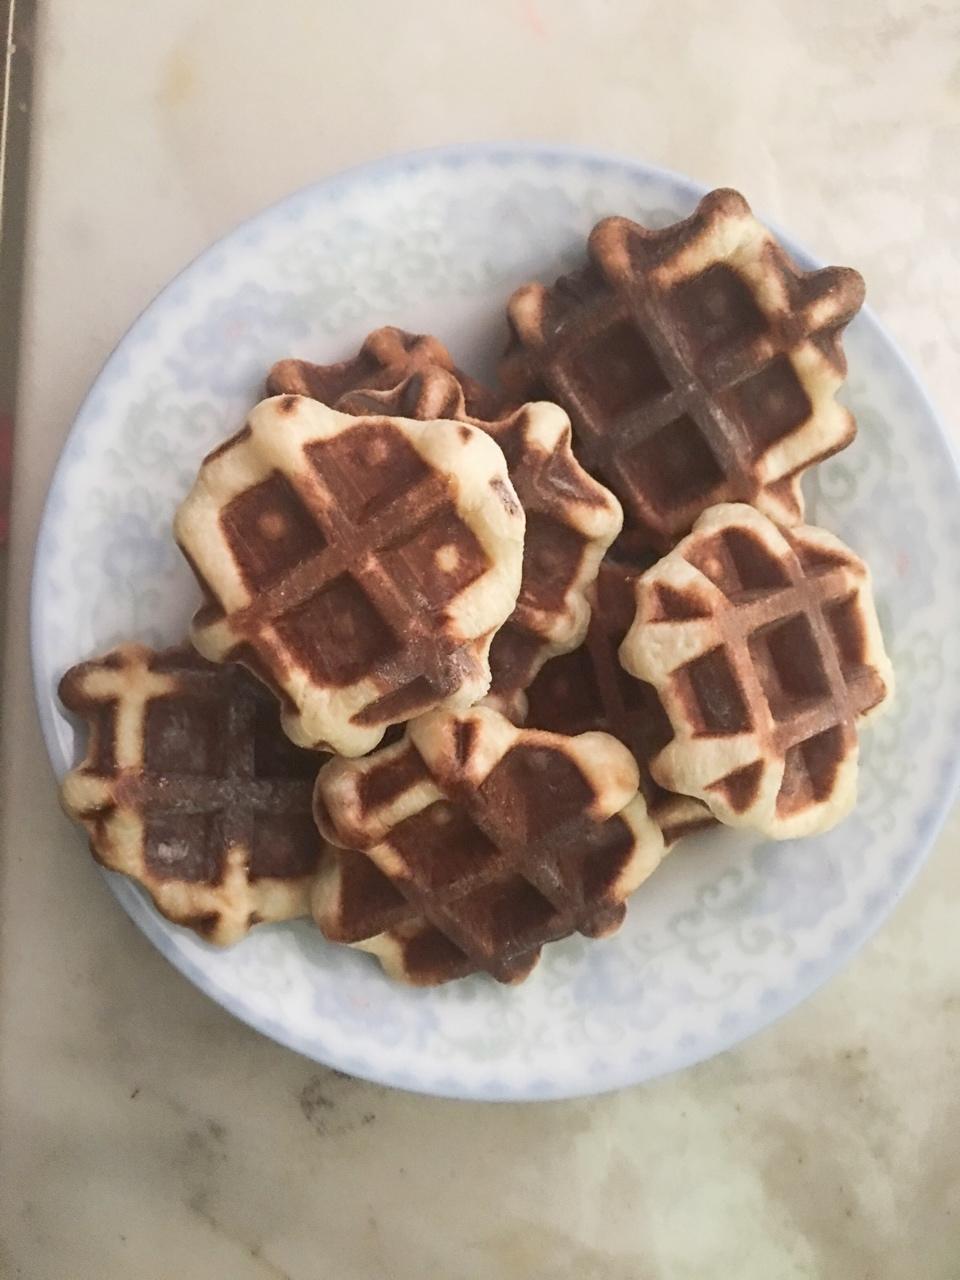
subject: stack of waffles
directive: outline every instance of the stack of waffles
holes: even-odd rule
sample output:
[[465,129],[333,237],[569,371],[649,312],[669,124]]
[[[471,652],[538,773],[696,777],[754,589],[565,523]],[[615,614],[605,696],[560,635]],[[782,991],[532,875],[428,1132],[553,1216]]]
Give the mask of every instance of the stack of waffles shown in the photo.
[[551,285],[525,284],[507,302],[510,339],[494,389],[460,371],[440,339],[387,327],[371,333],[355,356],[332,366],[285,359],[268,371],[267,393],[237,433],[207,456],[175,519],[175,537],[203,592],[188,644],[157,653],[131,643],[71,669],[60,684],[63,704],[89,725],[87,754],[64,782],[64,805],[87,829],[96,859],[142,882],[163,915],[216,943],[236,942],[255,924],[310,915],[328,939],[373,952],[391,977],[428,986],[479,972],[511,984],[528,976],[546,944],[575,933],[601,938],[621,926],[631,896],[689,834],[728,824],[783,839],[827,830],[855,804],[860,728],[890,699],[893,687],[864,562],[830,533],[803,524],[802,474],[854,440],[855,422],[835,398],[846,372],[840,334],[862,304],[863,281],[848,268],[801,272],[734,191],[711,192],[689,218],[656,232],[619,216],[602,220],[589,236],[583,268]]

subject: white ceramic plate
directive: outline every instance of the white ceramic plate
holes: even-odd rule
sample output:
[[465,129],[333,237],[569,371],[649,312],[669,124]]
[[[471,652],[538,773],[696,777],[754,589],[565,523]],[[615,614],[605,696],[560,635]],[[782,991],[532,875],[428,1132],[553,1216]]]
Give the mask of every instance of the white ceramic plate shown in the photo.
[[[768,1023],[825,981],[880,923],[926,854],[954,790],[960,722],[960,646],[944,642],[960,633],[960,492],[954,464],[929,402],[890,340],[867,311],[848,330],[849,398],[860,423],[857,442],[807,480],[809,519],[831,528],[867,557],[874,570],[882,622],[899,680],[897,705],[866,737],[859,807],[826,837],[776,845],[730,831],[682,844],[637,896],[621,933],[601,943],[575,939],[550,947],[529,982],[514,990],[477,977],[434,991],[407,990],[386,980],[371,957],[327,944],[306,922],[262,928],[232,950],[219,952],[162,919],[132,882],[109,876],[122,905],[168,958],[216,1001],[266,1034],[317,1060],[381,1082],[437,1094],[493,1099],[541,1099],[589,1093],[634,1083],[710,1056]],[[441,335],[467,370],[486,375],[505,337],[504,302],[514,286],[530,278],[550,279],[579,261],[585,235],[599,217],[617,211],[658,226],[688,212],[702,193],[694,183],[640,164],[567,149],[498,146],[428,152],[368,165],[300,192],[241,226],[184,270],[136,322],[102,371],[75,422],[52,483],[37,549],[32,620],[37,700],[46,743],[58,774],[73,764],[80,746],[55,697],[56,682],[69,665],[126,638],[166,644],[183,636],[196,588],[170,537],[170,519],[204,452],[241,423],[272,361],[288,354],[326,360],[352,353],[369,329],[388,322]],[[79,831],[75,847],[50,856],[85,856]]]

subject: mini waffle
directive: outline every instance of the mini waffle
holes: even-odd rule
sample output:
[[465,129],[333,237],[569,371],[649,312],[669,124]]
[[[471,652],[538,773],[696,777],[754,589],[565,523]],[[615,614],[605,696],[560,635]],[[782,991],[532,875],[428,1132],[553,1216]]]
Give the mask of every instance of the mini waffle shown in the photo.
[[312,788],[318,765],[317,755],[295,748],[281,732],[275,699],[241,668],[212,666],[186,646],[157,653],[132,643],[70,669],[59,684],[63,705],[89,723],[89,740],[84,760],[65,777],[62,794],[65,810],[88,830],[92,854],[101,864],[141,882],[163,915],[220,945],[236,942],[257,922],[283,920],[305,914],[322,847],[311,813]]
[[592,938],[612,933],[624,919],[626,897],[659,865],[664,843],[637,790],[637,767],[627,749],[608,735],[593,733],[574,738],[519,729],[490,707],[460,713],[434,712],[411,723],[405,740],[358,761],[334,760],[319,773],[316,792],[316,817],[323,834],[342,849],[331,853],[314,892],[314,914],[326,936],[374,951],[390,975],[425,986],[481,970],[504,982],[520,982],[536,963],[543,945],[577,931]]
[[850,443],[856,430],[852,416],[833,399],[847,371],[839,336],[863,303],[863,282],[857,273],[844,267],[805,272],[797,268],[736,192],[720,189],[707,195],[690,217],[662,230],[650,230],[619,216],[602,220],[589,237],[590,266],[550,288],[530,283],[514,293],[507,308],[514,339],[500,376],[508,394],[523,399],[546,393],[570,412],[580,459],[620,497],[634,541],[661,549],[670,547],[708,505],[731,500],[747,500],[784,525],[798,522],[804,512],[799,480],[806,469]]
[[621,663],[630,673],[655,685],[675,736],[651,761],[651,773],[662,786],[701,798],[721,821],[783,838],[823,831],[844,817],[855,801],[858,763],[858,725],[892,696],[893,677],[880,634],[866,565],[833,535],[806,525],[782,531],[754,508],[729,503],[707,511],[676,549],[636,580],[636,617],[620,649]]
[[493,634],[514,609],[519,592],[525,520],[499,448],[482,432],[468,425],[347,416],[310,399],[291,395],[264,401],[253,410],[244,429],[208,456],[176,517],[175,533],[208,598],[192,624],[193,643],[210,660],[240,659],[275,690],[283,703],[283,727],[298,744],[357,756],[377,745],[386,727],[439,705],[470,706],[490,687],[489,648]]

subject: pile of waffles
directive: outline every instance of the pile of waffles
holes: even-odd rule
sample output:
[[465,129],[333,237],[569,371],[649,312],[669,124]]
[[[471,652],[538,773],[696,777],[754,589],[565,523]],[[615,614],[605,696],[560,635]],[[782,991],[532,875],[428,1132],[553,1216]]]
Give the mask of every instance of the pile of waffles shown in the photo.
[[510,339],[495,390],[459,371],[439,339],[381,327],[353,358],[328,366],[288,358],[269,370],[267,393],[238,432],[207,456],[175,519],[175,537],[203,592],[189,644],[159,652],[132,643],[70,669],[59,687],[63,704],[89,725],[87,753],[63,784],[65,808],[86,827],[95,858],[143,884],[164,916],[218,944],[236,943],[256,924],[310,915],[327,939],[372,951],[391,977],[427,986],[481,971],[510,984],[530,974],[545,944],[575,933],[602,938],[621,926],[631,897],[688,833],[726,823],[779,840],[824,831],[846,815],[856,799],[860,727],[891,698],[892,683],[864,562],[832,534],[803,523],[802,473],[852,442],[856,423],[835,398],[846,372],[840,334],[862,304],[862,279],[848,268],[800,271],[735,191],[716,190],[686,219],[658,231],[608,216],[590,233],[583,268],[551,285],[525,284],[507,302]]

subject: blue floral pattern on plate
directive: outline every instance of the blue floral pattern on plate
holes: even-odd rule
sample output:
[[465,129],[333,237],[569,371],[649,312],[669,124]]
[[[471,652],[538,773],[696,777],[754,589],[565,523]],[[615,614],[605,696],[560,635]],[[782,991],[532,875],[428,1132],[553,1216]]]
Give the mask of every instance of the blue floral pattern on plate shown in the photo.
[[[574,938],[549,949],[530,981],[513,991],[476,977],[435,991],[406,990],[387,981],[372,958],[327,944],[306,921],[262,929],[231,951],[219,952],[160,918],[134,884],[110,874],[116,896],[152,941],[194,982],[237,1016],[301,1053],[349,1072],[410,1089],[462,1097],[521,1099],[572,1096],[634,1083],[708,1057],[764,1026],[823,982],[875,929],[921,863],[954,792],[960,719],[960,647],[943,641],[960,633],[960,509],[956,468],[931,406],[889,338],[868,311],[849,330],[850,383],[845,394],[861,425],[856,444],[807,479],[809,518],[833,529],[868,557],[899,685],[897,702],[864,743],[860,805],[853,816],[828,836],[776,846],[732,831],[682,844],[637,896],[621,934],[597,944]],[[701,193],[693,182],[631,162],[568,149],[503,146],[425,152],[369,165],[295,194],[232,233],[187,268],[135,323],[99,376],[75,423],[52,482],[37,549],[32,607],[33,656],[39,713],[51,759],[61,775],[76,758],[75,728],[55,701],[56,682],[69,665],[125,637],[165,643],[180,638],[196,600],[194,586],[170,539],[170,519],[204,452],[241,422],[271,361],[286,354],[332,359],[350,353],[368,330],[385,321],[441,334],[470,371],[485,374],[504,339],[504,302],[511,288],[533,275],[547,279],[577,262],[586,231],[604,213],[621,212],[660,225],[690,210]]]

